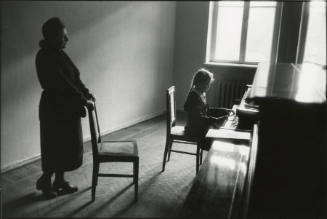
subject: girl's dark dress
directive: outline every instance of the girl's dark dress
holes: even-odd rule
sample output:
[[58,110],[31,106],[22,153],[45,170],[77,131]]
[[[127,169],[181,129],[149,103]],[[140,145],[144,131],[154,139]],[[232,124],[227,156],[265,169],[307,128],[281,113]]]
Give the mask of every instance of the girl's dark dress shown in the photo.
[[184,105],[184,109],[187,113],[187,122],[185,128],[185,133],[188,135],[198,138],[199,144],[202,149],[207,150],[210,148],[212,141],[208,139],[205,139],[205,136],[209,128],[213,123],[213,119],[209,117],[208,113],[209,109],[209,107],[205,100],[201,98],[199,93],[198,93],[193,89],[191,89]]
[[54,49],[44,45],[38,52],[36,56],[36,68],[39,81],[43,90],[39,106],[40,131],[41,139],[41,158],[43,171],[69,171],[75,169],[82,165],[83,151],[83,144],[81,122],[81,117],[85,117],[86,113],[84,106],[87,100],[91,95],[80,79],[80,74],[78,70],[66,53],[62,50]]

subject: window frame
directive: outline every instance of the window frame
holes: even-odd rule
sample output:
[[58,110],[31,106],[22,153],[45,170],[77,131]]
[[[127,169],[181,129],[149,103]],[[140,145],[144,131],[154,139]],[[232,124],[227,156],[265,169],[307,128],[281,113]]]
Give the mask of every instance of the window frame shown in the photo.
[[299,34],[299,38],[297,48],[296,63],[299,64],[303,62],[304,56],[305,44],[307,32],[308,23],[309,19],[309,11],[310,7],[309,2],[304,2],[302,7],[301,16],[300,27]]
[[[247,38],[248,23],[250,7],[250,1],[244,1],[243,10],[242,28],[241,33],[241,38],[239,56],[239,60],[230,60],[214,59],[214,55],[216,46],[217,21],[218,15],[219,1],[213,1],[215,2],[210,1],[209,8],[209,15],[208,28],[207,39],[206,56],[206,60],[205,60],[207,64],[215,64],[238,65],[253,66],[258,64],[260,62],[253,62],[245,61],[246,46]],[[276,1],[274,23],[272,41],[270,58],[269,62],[277,62],[278,46],[280,32],[281,20],[283,3]],[[271,7],[270,5],[266,7]]]
[[[301,14],[300,28],[299,33],[299,38],[297,48],[296,61],[294,61],[298,64],[302,64],[304,60],[305,46],[305,45],[307,38],[307,32],[309,20],[310,2],[310,1],[306,2],[303,2]],[[325,7],[326,9],[327,7],[327,2]]]

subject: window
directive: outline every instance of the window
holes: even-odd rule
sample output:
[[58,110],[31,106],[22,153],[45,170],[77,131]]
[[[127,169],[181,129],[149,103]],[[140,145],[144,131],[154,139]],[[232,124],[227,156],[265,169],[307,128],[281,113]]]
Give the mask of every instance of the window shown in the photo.
[[206,62],[253,64],[264,61],[270,61],[271,57],[276,57],[278,32],[280,20],[280,3],[269,1],[245,1],[221,1],[217,2],[210,2],[209,27],[208,34],[207,47]]
[[303,8],[302,13],[302,17],[300,35],[300,39],[298,49],[298,57],[297,63],[308,62],[322,65],[326,65],[326,1],[317,1],[315,2],[305,2]]

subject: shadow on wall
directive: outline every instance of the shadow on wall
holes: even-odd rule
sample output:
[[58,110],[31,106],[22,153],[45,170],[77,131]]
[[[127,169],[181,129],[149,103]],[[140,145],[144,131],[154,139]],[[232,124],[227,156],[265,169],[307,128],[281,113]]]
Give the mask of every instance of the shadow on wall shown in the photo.
[[[68,30],[69,37],[72,41],[68,45],[67,52],[70,52],[72,46],[80,49],[75,53],[85,55],[92,54],[91,50],[97,49],[92,42],[92,36],[89,36],[90,40],[80,41],[77,35],[81,35],[92,27],[118,13],[125,7],[133,7],[123,3],[110,3],[110,7],[103,7],[99,1],[91,5],[87,2],[63,2],[59,4],[54,2],[35,3],[31,2],[26,3],[22,2],[7,2],[2,4],[4,9],[2,15],[2,25],[3,29],[2,36],[2,68],[1,72],[2,92],[2,108],[13,104],[18,100],[23,100],[30,99],[37,94],[37,100],[41,92],[41,88],[37,80],[35,65],[35,56],[39,48],[38,44],[40,39],[42,39],[41,30],[42,25],[49,17],[56,16],[62,18]],[[102,47],[105,42],[97,41],[98,47]],[[94,30],[94,35],[101,35],[101,32]],[[85,46],[91,44],[93,48]],[[108,36],[109,39],[114,36]],[[87,58],[92,59],[89,55]]]
[[[42,93],[38,83],[35,68],[35,56],[39,48],[38,43],[41,38],[41,26],[49,17],[56,16],[62,18],[68,30],[69,42],[66,50],[80,70],[82,79],[90,89],[97,87],[95,82],[115,81],[115,74],[126,73],[126,69],[130,71],[130,66],[136,66],[140,72],[149,71],[148,66],[141,66],[138,61],[138,55],[150,57],[152,72],[160,72],[170,64],[173,54],[166,54],[174,48],[171,44],[171,49],[167,49],[167,34],[162,34],[165,29],[165,22],[170,22],[172,18],[165,18],[157,21],[160,25],[151,20],[155,18],[162,19],[160,7],[153,7],[154,3],[130,2],[79,2],[43,2],[39,3],[7,2],[3,4],[4,10],[2,22],[4,31],[2,38],[3,42],[2,54],[7,54],[2,59],[2,96],[3,106],[7,106],[18,100],[30,99],[33,95]],[[160,74],[153,74],[154,78],[147,78],[147,81],[151,80],[154,87],[162,86],[162,80],[168,75]],[[135,7],[148,12],[152,10],[152,14],[151,19],[134,11]],[[142,73],[136,76],[133,72],[129,72],[131,80],[142,77]],[[148,26],[154,26],[152,35],[147,33]],[[122,22],[127,17],[132,21]],[[98,72],[111,73],[99,75]],[[144,44],[152,44],[152,48],[148,46]],[[11,87],[17,87],[13,92]],[[36,102],[37,97],[31,101]],[[129,51],[132,46],[134,51]]]

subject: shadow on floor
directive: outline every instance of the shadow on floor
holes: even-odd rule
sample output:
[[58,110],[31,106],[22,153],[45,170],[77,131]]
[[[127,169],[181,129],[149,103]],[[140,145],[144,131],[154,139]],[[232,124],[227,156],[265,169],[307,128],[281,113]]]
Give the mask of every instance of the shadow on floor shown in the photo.
[[[120,196],[131,187],[135,184],[133,182],[129,184],[124,188],[117,193],[116,194],[116,195],[111,198],[100,206],[96,208],[89,212],[86,216],[88,218],[96,214],[95,213],[95,212],[99,212],[109,205],[110,204]],[[94,202],[96,202],[97,199],[96,198]],[[82,208],[81,206],[80,211]]]

